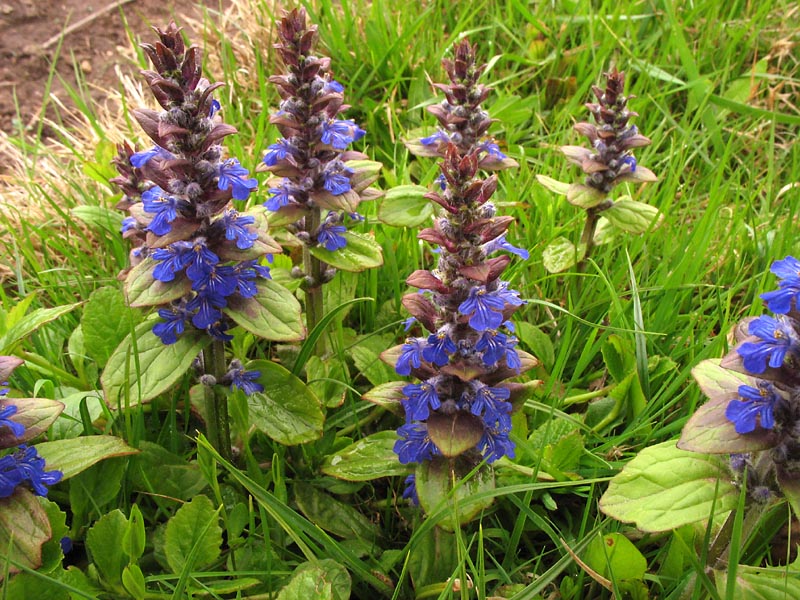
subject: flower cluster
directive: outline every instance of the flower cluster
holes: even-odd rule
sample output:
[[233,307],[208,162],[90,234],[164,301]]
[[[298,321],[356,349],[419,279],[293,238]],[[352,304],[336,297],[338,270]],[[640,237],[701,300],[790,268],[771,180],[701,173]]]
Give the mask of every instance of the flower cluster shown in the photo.
[[[127,273],[127,289],[132,306],[157,306],[160,320],[152,330],[164,344],[174,344],[188,326],[203,331],[216,340],[230,341],[231,318],[223,312],[233,302],[254,297],[258,292],[258,278],[270,278],[270,270],[261,260],[282,249],[263,232],[264,217],[257,212],[242,213],[231,207],[231,199],[245,201],[258,184],[236,158],[224,158],[221,141],[236,130],[222,122],[213,92],[223,83],[212,84],[202,77],[201,51],[195,46],[186,48],[179,29],[172,23],[163,31],[158,28],[159,42],[142,45],[155,68],[142,73],[162,110],[139,109],[133,112],[137,120],[154,144],[151,148],[136,152],[127,144],[121,146],[115,162],[119,175],[113,180],[125,194],[118,207],[131,215],[123,221],[122,234],[134,243],[131,261],[134,268]],[[130,298],[132,288],[157,290],[144,298]]]
[[[409,337],[403,345],[385,352],[382,358],[394,366],[398,375],[411,375],[419,381],[401,387],[406,422],[398,430],[399,439],[394,446],[401,463],[420,463],[440,456],[451,458],[462,456],[491,463],[504,456],[514,457],[515,444],[510,440],[512,402],[521,397],[522,385],[504,381],[535,365],[535,359],[516,348],[518,343],[510,317],[524,302],[500,277],[512,259],[505,252],[528,258],[528,251],[512,246],[506,239],[506,232],[514,218],[497,216],[491,198],[498,184],[495,175],[483,179],[478,171],[516,166],[486,135],[492,121],[480,106],[491,90],[478,82],[485,67],[476,64],[475,50],[466,40],[455,46],[453,59],[442,61],[451,83],[435,86],[445,93],[446,100],[428,109],[440,121],[437,133],[407,145],[417,154],[440,157],[439,190],[425,196],[445,210],[430,227],[421,231],[417,237],[436,245],[439,258],[436,269],[415,271],[406,282],[420,290],[403,297],[403,304],[412,316],[408,326],[417,321],[428,333],[419,337]],[[413,497],[414,478],[408,481],[407,497]]]
[[[275,46],[288,73],[269,78],[277,87],[282,100],[279,109],[270,119],[283,136],[268,147],[263,159],[264,167],[274,175],[270,180],[269,196],[263,206],[277,214],[276,222],[286,223],[299,242],[309,247],[320,246],[333,253],[347,245],[345,219],[360,220],[357,210],[360,201],[375,199],[379,194],[367,187],[377,178],[377,168],[354,161],[364,161],[368,156],[346,148],[366,134],[354,121],[340,118],[340,113],[345,110],[342,84],[333,79],[329,69],[331,59],[316,57],[312,53],[317,36],[317,25],[307,25],[304,9],[294,9],[278,23],[279,41]],[[330,279],[335,271],[328,269],[322,281],[305,282],[307,286],[314,287]]]
[[[37,496],[46,496],[48,492],[47,486],[53,485],[62,479],[62,473],[56,470],[46,471],[44,459],[39,456],[35,447],[26,445],[22,442],[36,434],[29,433],[24,423],[18,420],[18,407],[13,400],[5,398],[8,391],[7,383],[3,382],[0,391],[0,449],[15,448],[14,452],[0,456],[0,499],[10,497],[20,485],[27,484]],[[22,362],[11,357],[1,357],[5,359],[0,364],[0,376],[4,380],[8,378],[15,367]]]
[[[749,487],[795,489],[800,478],[800,313],[798,305],[800,290],[800,261],[789,256],[772,264],[771,271],[780,278],[779,289],[762,294],[762,299],[775,316],[764,315],[743,320],[735,329],[736,345],[719,363],[719,373],[715,376],[716,386],[704,386],[704,391],[712,398],[711,407],[717,406],[738,436],[719,450],[732,452],[732,466],[749,463]],[[697,417],[692,417],[684,430],[684,438],[691,438]],[[700,425],[708,426],[705,420]]]
[[576,146],[564,146],[560,148],[570,162],[581,167],[586,176],[584,184],[606,196],[614,186],[623,181],[651,181],[655,179],[654,175],[647,169],[638,165],[630,150],[649,145],[652,141],[639,133],[637,127],[628,123],[630,119],[638,114],[627,109],[627,102],[632,96],[623,95],[625,79],[624,74],[615,68],[609,73],[605,74],[607,83],[604,90],[594,85],[592,89],[598,102],[586,104],[596,123],[580,122],[573,127],[590,141],[591,148]]

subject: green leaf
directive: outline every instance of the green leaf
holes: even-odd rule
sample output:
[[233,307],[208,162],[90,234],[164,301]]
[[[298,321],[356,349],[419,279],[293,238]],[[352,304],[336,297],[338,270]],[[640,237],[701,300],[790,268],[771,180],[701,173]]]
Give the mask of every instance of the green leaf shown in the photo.
[[102,461],[75,475],[70,483],[69,489],[70,507],[74,515],[78,515],[83,519],[94,507],[101,515],[103,507],[119,496],[122,481],[127,465],[127,460],[123,458],[110,458]]
[[331,408],[339,407],[343,404],[347,394],[349,375],[345,361],[326,361],[317,356],[310,356],[305,363],[309,389],[321,400],[326,407]]
[[371,237],[351,231],[347,231],[341,235],[347,240],[347,245],[343,248],[331,252],[322,246],[315,246],[310,249],[311,255],[325,263],[343,271],[354,272],[360,272],[372,268],[380,267],[383,263],[382,247]]
[[173,281],[167,282],[156,280],[153,276],[153,272],[158,263],[149,257],[129,271],[125,281],[125,296],[130,307],[145,307],[167,305],[171,300],[176,300],[191,292],[191,282],[184,273],[178,273]]
[[130,332],[132,328],[136,323],[134,312],[130,310],[121,291],[113,287],[104,287],[96,290],[92,293],[83,311],[81,322],[85,352],[103,368],[114,350]]
[[452,414],[432,413],[429,417],[427,423],[428,434],[430,438],[445,457],[456,457],[475,447],[480,440],[484,433],[484,426],[480,417],[464,411],[458,411]]
[[120,211],[111,209],[101,206],[84,205],[75,207],[70,210],[70,214],[74,217],[82,221],[86,224],[97,229],[105,231],[115,236],[119,235],[124,216]]
[[379,534],[377,527],[355,508],[337,500],[332,496],[308,484],[297,482],[294,486],[295,500],[300,510],[310,521],[326,531],[343,538],[359,538],[374,542]]
[[165,553],[168,564],[174,573],[181,573],[187,565],[191,570],[201,570],[219,559],[222,540],[222,529],[218,523],[219,517],[218,511],[207,497],[201,495],[196,497],[190,502],[183,505],[167,523],[165,535]]
[[0,397],[0,410],[12,405],[17,407],[17,412],[12,416],[11,420],[24,426],[26,431],[19,437],[14,436],[9,427],[0,427],[0,449],[13,447],[30,440],[45,432],[50,425],[55,421],[64,409],[64,403],[44,398],[14,398]]
[[620,199],[603,212],[603,216],[614,226],[622,230],[630,233],[639,234],[646,232],[652,226],[656,226],[661,218],[660,212],[654,207],[650,205],[629,199]]
[[140,453],[130,459],[128,471],[131,483],[135,490],[184,500],[188,500],[200,493],[206,486],[206,481],[197,464],[188,462],[180,456],[170,452],[161,445],[143,440],[139,445]]
[[[84,431],[81,410],[83,404],[90,420],[94,423],[103,413],[104,401],[101,392],[95,390],[72,393],[61,398],[60,402],[64,405],[64,409],[59,418],[53,424],[52,439],[61,439],[79,437]],[[41,399],[36,399],[36,402],[41,402]]]
[[396,227],[417,227],[430,219],[434,212],[433,204],[423,196],[430,190],[418,185],[401,185],[387,191],[378,208],[378,218],[388,225]]
[[86,535],[86,549],[90,559],[94,564],[100,574],[102,583],[119,591],[122,587],[122,575],[124,568],[128,563],[128,558],[125,554],[120,542],[127,528],[128,521],[124,515],[118,508],[102,516],[92,527]]
[[736,570],[734,590],[731,596],[727,595],[728,571],[718,570],[714,571],[714,578],[720,598],[732,597],[750,600],[793,600],[800,597],[800,574],[797,563],[785,567],[761,568],[744,565],[737,565],[729,567]]
[[360,338],[357,343],[350,348],[349,353],[353,359],[358,373],[364,376],[373,385],[378,385],[393,380],[396,376],[395,371],[380,360],[380,354],[393,343],[391,336],[369,335]]
[[538,327],[526,321],[521,321],[516,323],[519,337],[521,341],[531,352],[534,356],[538,358],[547,369],[551,369],[555,361],[555,354],[553,344],[549,336]]
[[550,273],[558,273],[566,270],[574,265],[581,260],[585,251],[584,249],[577,251],[573,243],[564,237],[557,237],[543,250],[543,263],[546,269]]
[[65,480],[78,474],[100,461],[112,457],[129,455],[139,453],[136,449],[130,447],[121,439],[113,436],[99,435],[44,442],[36,445],[36,449],[41,457],[45,459],[48,471],[55,469],[61,471]]
[[229,306],[222,311],[234,320],[239,326],[263,339],[275,341],[299,341],[305,336],[305,328],[303,324],[300,304],[291,292],[281,285],[271,280],[261,279],[258,283],[258,293],[254,297],[245,299],[238,296],[230,297]]
[[394,445],[398,438],[394,431],[382,431],[363,438],[357,442],[325,458],[321,468],[322,472],[328,475],[349,481],[367,481],[387,476],[408,475],[411,471],[411,467],[400,464],[397,455],[393,449]]
[[16,344],[28,337],[42,326],[70,312],[80,305],[80,303],[75,303],[51,308],[46,308],[38,309],[27,315],[22,316],[12,325],[10,325],[4,335],[0,336],[0,355],[4,355],[13,354],[12,350]]
[[576,183],[570,185],[566,192],[567,201],[573,205],[584,209],[588,209],[597,206],[607,199],[607,195],[592,187]]
[[631,580],[642,580],[647,570],[647,562],[645,558],[632,542],[622,534],[617,532],[604,535],[597,534],[589,544],[583,557],[586,564],[603,577],[616,582]]
[[143,555],[145,548],[146,536],[145,531],[144,518],[140,510],[136,504],[132,504],[127,528],[121,540],[121,543],[126,554],[132,561],[136,561]]
[[348,600],[350,596],[350,577],[346,570],[334,560],[328,559],[301,564],[296,570],[288,584],[278,593],[277,600]]
[[624,522],[634,522],[639,529],[650,532],[664,531],[726,513],[737,505],[739,492],[732,482],[732,476],[726,460],[713,456],[688,452],[677,448],[673,440],[644,449],[612,479],[607,490],[600,501],[600,508],[605,514]]
[[752,377],[722,368],[719,359],[702,361],[691,371],[702,391],[711,399],[696,410],[684,427],[677,447],[682,449],[697,452],[716,454],[745,453],[768,449],[776,446],[777,438],[774,431],[758,428],[749,434],[740,434],[736,432],[734,424],[725,415],[726,408],[731,401],[739,397],[738,388],[742,385],[755,386],[755,381]]
[[124,568],[121,579],[124,587],[127,592],[137,600],[144,600],[147,594],[146,589],[145,579],[140,567],[136,563],[131,563]]
[[601,349],[602,355],[606,366],[613,379],[617,382],[623,381],[631,372],[635,370],[635,358],[630,343],[625,341],[619,336],[615,334],[611,334],[604,343]]
[[138,365],[136,358],[132,339],[129,334],[116,349],[109,359],[102,375],[101,380],[107,404],[113,408],[120,404],[133,406],[150,400],[167,390],[180,379],[191,366],[194,360],[211,341],[211,337],[202,332],[191,330],[182,334],[174,344],[166,345],[152,332],[152,322],[146,322],[139,325],[135,331]]
[[264,391],[252,394],[247,397],[251,421],[255,426],[273,439],[285,445],[295,445],[319,439],[323,432],[324,417],[319,400],[307,385],[279,364],[269,361],[253,361],[247,365],[247,370],[256,370],[260,372],[259,383],[264,386]]
[[444,502],[449,507],[441,520],[437,521],[437,525],[448,531],[453,531],[461,525],[468,523],[483,510],[492,504],[493,497],[473,499],[476,494],[492,490],[495,488],[494,473],[491,467],[484,466],[473,476],[463,483],[462,479],[475,467],[469,460],[449,460],[443,457],[436,457],[417,465],[415,481],[420,504],[427,513],[433,513]]
[[391,381],[377,386],[364,394],[363,393],[362,399],[382,407],[391,412],[399,416],[404,416],[404,411],[402,404],[402,400],[406,397],[402,391],[409,382],[403,381]]
[[[0,563],[4,568],[8,558],[12,559],[23,566],[32,569],[37,569],[42,563],[42,547],[51,537],[51,526],[44,508],[30,491],[18,486],[11,496],[0,499]],[[10,573],[15,573],[20,570],[11,563],[9,569]],[[0,570],[0,582],[4,571]]]
[[566,196],[571,184],[562,182],[546,176],[539,174],[535,176],[539,183],[549,190],[559,195]]

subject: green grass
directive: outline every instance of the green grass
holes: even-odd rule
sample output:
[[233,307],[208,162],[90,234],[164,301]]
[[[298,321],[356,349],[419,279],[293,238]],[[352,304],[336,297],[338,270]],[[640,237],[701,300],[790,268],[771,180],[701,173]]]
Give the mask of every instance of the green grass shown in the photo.
[[[456,534],[453,577],[472,580],[475,589],[452,592],[453,580],[416,591],[428,598],[570,598],[611,597],[569,556],[566,545],[580,556],[598,532],[628,534],[647,560],[650,598],[720,598],[703,565],[703,523],[694,532],[643,536],[598,512],[597,503],[609,479],[644,447],[677,437],[685,421],[703,400],[689,373],[701,359],[721,356],[728,349],[727,332],[740,317],[761,313],[758,294],[774,286],[769,264],[797,251],[800,151],[796,142],[799,81],[796,58],[771,58],[757,74],[752,69],[784,38],[798,35],[783,18],[793,3],[569,1],[531,4],[520,0],[405,3],[320,0],[303,4],[319,27],[321,52],[330,56],[335,77],[345,85],[348,113],[367,130],[363,151],[384,164],[382,187],[414,183],[430,185],[437,174],[432,160],[411,158],[401,141],[434,127],[423,107],[437,100],[427,80],[442,81],[441,61],[456,40],[466,35],[490,65],[484,80],[496,89],[486,106],[497,121],[491,131],[521,167],[500,173],[499,208],[517,219],[509,238],[532,253],[528,262],[514,261],[506,274],[528,303],[515,317],[539,327],[553,345],[553,361],[533,374],[544,382],[515,423],[519,468],[500,465],[492,508]],[[401,477],[356,485],[334,482],[319,471],[322,456],[375,431],[395,428],[400,420],[359,400],[370,384],[349,358],[352,346],[368,345],[369,333],[400,343],[404,279],[412,270],[432,267],[436,256],[416,239],[416,231],[389,228],[377,220],[375,206],[366,206],[364,231],[372,231],[385,250],[386,264],[355,279],[351,297],[371,297],[331,324],[336,359],[346,363],[343,406],[328,410],[325,437],[303,447],[285,448],[257,434],[243,450],[237,467],[218,467],[224,481],[214,500],[226,503],[224,519],[231,519],[232,503],[245,502],[247,540],[258,540],[264,556],[215,567],[240,578],[258,571],[272,590],[279,590],[297,564],[311,558],[334,558],[352,573],[354,597],[412,598],[413,555],[427,544],[442,511],[424,517],[400,501]],[[129,114],[122,115],[128,129],[110,136],[79,88],[72,97],[87,121],[78,131],[64,124],[57,151],[31,139],[11,138],[25,162],[0,214],[2,263],[10,269],[0,296],[4,312],[33,294],[32,309],[85,301],[96,288],[119,285],[114,276],[127,265],[127,248],[102,210],[87,222],[85,207],[112,209],[118,198],[105,180],[114,174],[107,164],[117,137],[143,141]],[[641,236],[621,235],[597,248],[586,271],[549,274],[541,264],[542,250],[558,235],[578,242],[583,213],[536,183],[537,173],[570,182],[580,178],[556,146],[581,143],[571,125],[589,117],[583,105],[612,64],[626,72],[638,127],[653,143],[637,152],[637,160],[658,174],[659,182],[619,191],[658,208],[665,215],[659,227]],[[223,21],[210,10],[205,52],[218,56],[209,78],[230,82],[220,96],[225,120],[240,129],[226,146],[247,168],[255,168],[265,147],[279,135],[267,119],[279,100],[267,77],[277,68],[268,33],[274,18],[269,1],[250,0],[240,20]],[[665,370],[644,380],[646,406],[635,415],[626,405],[611,425],[598,432],[582,423],[588,403],[568,401],[608,382],[601,349],[616,335],[633,351],[641,374],[652,357],[672,360]],[[291,496],[294,481],[319,485],[378,525],[380,536],[371,549],[328,535],[304,517]],[[21,367],[13,383],[27,394],[39,388],[58,398],[69,393],[46,364],[75,373],[67,343],[80,318],[79,309],[33,334],[15,349],[42,358],[42,365]],[[189,416],[180,411],[137,410],[117,420],[113,429],[128,439],[150,439],[185,457],[197,452]],[[565,422],[583,442],[570,477],[537,481],[536,474],[553,472],[546,445],[557,442]],[[114,499],[104,510],[139,503],[151,532],[177,507],[164,499],[142,494]],[[746,565],[770,563],[770,543],[755,534],[739,548]],[[157,574],[157,567],[147,572],[148,588],[168,594],[205,574],[181,573],[180,582]],[[246,358],[284,357],[281,349],[236,338]],[[772,512],[767,529],[777,533],[788,518],[785,508]],[[790,94],[786,103],[768,104],[771,88]],[[160,405],[181,407],[185,401],[176,394]],[[200,464],[213,462],[201,444]],[[52,497],[67,508],[65,492]],[[234,597],[212,590],[210,598]],[[395,587],[375,576],[384,572]]]

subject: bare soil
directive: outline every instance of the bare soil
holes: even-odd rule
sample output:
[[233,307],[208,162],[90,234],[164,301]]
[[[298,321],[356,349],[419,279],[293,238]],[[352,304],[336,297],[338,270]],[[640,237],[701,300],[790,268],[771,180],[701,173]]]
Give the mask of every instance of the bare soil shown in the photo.
[[117,89],[117,77],[113,66],[122,63],[122,68],[133,72],[137,68],[121,56],[121,51],[132,46],[125,27],[147,40],[150,25],[164,28],[172,17],[195,39],[186,23],[185,16],[200,19],[204,7],[219,9],[219,0],[204,0],[197,2],[176,0],[0,0],[0,128],[8,133],[17,133],[23,128],[29,132],[36,131],[50,81],[50,92],[69,106],[70,101],[64,85],[76,86],[76,72],[88,85],[94,100],[99,100],[104,94],[103,90]]

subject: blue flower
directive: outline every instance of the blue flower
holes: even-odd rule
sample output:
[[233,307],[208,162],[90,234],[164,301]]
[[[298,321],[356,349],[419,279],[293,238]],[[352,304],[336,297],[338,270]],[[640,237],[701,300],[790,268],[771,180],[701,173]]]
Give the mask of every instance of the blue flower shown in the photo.
[[337,196],[345,193],[351,189],[350,179],[349,176],[354,172],[339,161],[335,161],[328,164],[323,174],[323,187],[334,196]]
[[500,160],[507,158],[507,156],[501,151],[499,147],[495,142],[490,141],[486,141],[480,144],[479,149],[486,152],[490,156],[492,156]]
[[258,183],[255,178],[247,178],[249,174],[248,170],[241,166],[237,158],[232,158],[226,160],[219,165],[219,171],[218,188],[221,190],[227,190],[232,187],[232,197],[237,200],[243,200],[247,199],[251,191],[257,187]]
[[205,330],[217,324],[222,319],[222,313],[218,309],[227,306],[224,297],[211,295],[198,294],[187,303],[186,309],[191,312],[196,311],[192,317],[192,323],[197,329]]
[[123,219],[121,226],[121,233],[124,234],[132,230],[136,229],[137,223],[136,219],[132,216],[128,216]]
[[404,327],[404,331],[408,331],[411,327],[417,320],[415,317],[411,316],[404,320],[403,323]]
[[424,137],[419,140],[421,144],[428,146],[433,145],[437,145],[442,142],[449,142],[450,138],[446,132],[440,130],[436,132],[430,136]]
[[632,155],[628,155],[621,159],[621,163],[629,166],[631,173],[635,172],[637,165],[637,161]]
[[336,80],[330,80],[325,82],[325,84],[323,87],[323,93],[327,94],[332,93],[342,93],[344,90],[344,86]]
[[204,238],[199,238],[193,241],[190,257],[187,262],[186,273],[190,280],[194,282],[200,280],[210,272],[219,262],[219,257],[207,247],[206,242]]
[[17,413],[18,409],[16,405],[10,404],[0,409],[0,428],[5,427],[9,428],[14,436],[18,438],[25,434],[25,427],[20,423],[13,421],[10,417]]
[[241,250],[250,249],[258,238],[258,233],[247,228],[246,225],[251,225],[255,223],[255,218],[250,215],[240,215],[235,209],[229,209],[219,221],[224,229],[226,239],[231,240],[236,240],[236,247]]
[[506,240],[506,235],[502,235],[490,241],[483,245],[483,249],[486,255],[489,255],[495,252],[503,250],[519,256],[524,260],[529,259],[529,252],[525,249],[514,246]]
[[221,110],[221,105],[216,99],[212,99],[211,104],[209,108],[209,113],[208,117],[213,118],[216,113]]
[[166,194],[164,190],[158,186],[154,186],[141,194],[144,211],[155,215],[146,229],[159,236],[164,235],[172,230],[170,223],[177,218],[177,212],[178,202],[177,198]]
[[493,427],[497,424],[510,430],[511,426],[511,420],[510,415],[513,406],[507,401],[510,396],[510,390],[506,388],[496,388],[487,386],[478,382],[474,384],[477,388],[475,392],[474,397],[469,400],[470,408],[470,412],[474,415],[482,417],[487,426]]
[[183,270],[193,258],[192,250],[193,246],[189,241],[179,241],[171,244],[164,248],[159,248],[153,251],[151,256],[155,261],[159,261],[153,271],[153,278],[159,281],[168,282],[174,280],[175,274]]
[[748,332],[761,339],[757,342],[746,342],[737,347],[738,354],[742,357],[744,366],[749,372],[757,374],[763,373],[768,365],[776,369],[782,366],[787,354],[798,355],[798,340],[797,335],[792,326],[781,317],[777,319],[767,316],[760,316],[749,323]]
[[11,455],[16,463],[16,468],[20,475],[23,482],[26,481],[30,484],[35,494],[41,496],[46,496],[48,492],[47,486],[55,484],[62,479],[63,475],[60,471],[55,470],[45,472],[45,460],[39,456],[35,447],[28,447],[24,444],[19,447],[17,452]]
[[222,341],[227,342],[233,340],[233,336],[225,332],[229,329],[229,324],[225,321],[220,320],[213,323],[206,328],[206,332],[213,338]]
[[495,423],[495,426],[487,427],[482,437],[477,445],[478,450],[482,452],[484,458],[491,463],[504,456],[511,458],[515,458],[515,444],[509,439],[510,427],[507,428]]
[[791,256],[787,256],[783,261],[775,261],[771,266],[771,272],[782,279],[779,283],[779,289],[774,291],[767,292],[759,296],[767,303],[768,309],[777,314],[786,314],[791,311],[793,299],[797,307],[797,300],[800,295],[800,261]]
[[773,412],[775,403],[779,398],[772,385],[764,381],[757,381],[758,388],[742,385],[738,388],[739,398],[730,401],[726,408],[725,415],[730,421],[734,423],[736,432],[740,434],[745,434],[754,431],[756,427],[757,417],[763,429],[772,429],[775,425]]
[[288,184],[289,179],[284,179],[284,181],[278,188],[269,188],[270,198],[263,204],[269,211],[277,211],[282,207],[287,205],[295,201],[293,196],[291,187]]
[[402,499],[409,500],[411,504],[415,506],[419,506],[419,499],[418,494],[416,489],[415,474],[409,474],[404,481],[405,487],[402,495]]
[[468,298],[459,305],[458,309],[461,314],[469,317],[469,325],[477,331],[483,331],[489,329],[496,329],[504,322],[503,311],[507,302],[496,291],[490,292],[486,290],[485,286],[477,286],[470,289]]
[[354,121],[349,120],[332,119],[322,124],[321,142],[334,148],[339,150],[343,150],[351,143],[363,137],[365,131],[359,128]]
[[152,327],[153,334],[160,338],[163,344],[168,345],[175,343],[178,336],[184,332],[187,316],[186,309],[177,308],[162,308],[158,310],[158,314],[163,320]]
[[6,498],[12,495],[17,486],[22,482],[22,475],[18,469],[13,455],[0,456],[0,498]]
[[153,158],[157,156],[163,159],[171,159],[176,157],[171,153],[158,145],[154,145],[151,149],[134,153],[130,157],[130,161],[131,165],[137,168],[141,168]]
[[476,344],[475,349],[483,353],[482,358],[485,365],[490,367],[495,365],[502,357],[505,357],[507,366],[518,371],[521,369],[521,361],[518,354],[515,349],[518,342],[516,337],[497,332],[496,330],[486,330]]
[[393,449],[398,456],[401,463],[405,464],[424,461],[441,454],[439,450],[428,435],[427,428],[424,423],[415,423],[411,424],[405,424],[398,429],[397,433],[400,439],[395,442]]
[[447,188],[447,181],[444,175],[445,174],[441,174],[435,179],[435,183],[439,186],[442,191],[445,191]]
[[268,166],[275,166],[279,160],[283,160],[288,156],[292,155],[294,151],[294,146],[286,138],[282,138],[269,146],[265,155],[262,161]]
[[443,366],[449,363],[451,354],[455,353],[457,349],[455,344],[449,336],[446,330],[442,329],[435,334],[431,334],[427,340],[428,344],[423,350],[423,358],[427,361],[435,364],[439,366]]
[[335,251],[343,248],[347,245],[347,240],[341,234],[347,231],[343,225],[338,225],[326,220],[320,227],[316,235],[317,242],[325,247],[329,251]]
[[233,266],[225,266],[215,265],[206,271],[201,272],[201,276],[192,282],[192,290],[215,296],[227,297],[235,292],[239,284],[239,277]]
[[419,368],[421,364],[422,353],[424,349],[424,342],[419,338],[407,338],[405,344],[401,347],[401,352],[395,367],[396,372],[400,375],[409,375],[412,368]]
[[421,421],[426,420],[430,413],[430,409],[437,410],[441,405],[434,383],[424,382],[420,384],[409,384],[403,387],[402,391],[406,399],[405,406],[406,418],[409,422],[414,420]]
[[261,375],[260,371],[255,370],[251,371],[246,371],[242,368],[238,368],[233,370],[231,374],[232,378],[231,389],[237,388],[243,391],[246,395],[250,395],[256,392],[264,392],[264,387],[257,380]]

